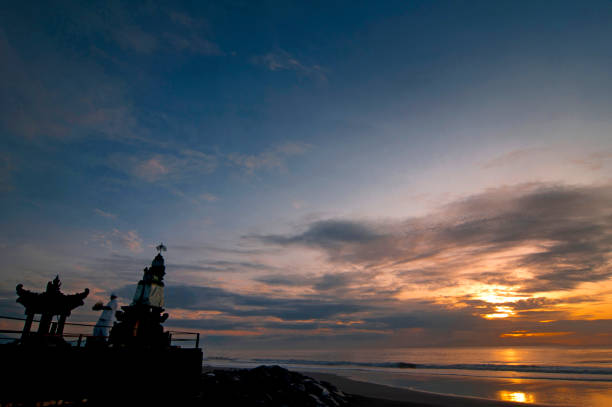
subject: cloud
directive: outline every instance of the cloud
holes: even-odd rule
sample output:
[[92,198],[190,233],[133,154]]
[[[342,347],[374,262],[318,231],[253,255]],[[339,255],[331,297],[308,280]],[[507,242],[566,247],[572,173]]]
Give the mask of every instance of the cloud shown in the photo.
[[595,152],[591,153],[586,156],[572,160],[574,163],[579,165],[592,171],[599,171],[601,170],[612,162],[612,150],[608,149],[609,150]]
[[[222,55],[219,46],[210,39],[210,28],[207,22],[172,9],[155,5],[140,7],[117,3],[95,9],[74,7],[66,14],[72,17],[74,25],[80,34],[91,38],[101,35],[118,45],[125,51],[133,52],[137,54],[168,53],[189,53],[205,55]],[[153,26],[150,21],[156,21]]]
[[163,37],[173,49],[178,51],[204,55],[221,55],[223,54],[218,45],[196,33],[189,33],[185,35],[166,32],[168,33],[164,33]]
[[200,200],[208,202],[215,202],[219,200],[218,196],[215,195],[210,193],[203,193],[199,195]]
[[127,248],[131,252],[137,253],[142,251],[142,240],[136,231],[121,232],[116,229],[112,232],[118,236],[123,246]]
[[173,182],[191,180],[197,180],[203,175],[212,173],[217,168],[217,158],[213,155],[206,154],[195,150],[185,149],[175,153],[155,154],[145,157],[122,154],[114,154],[109,157],[107,163],[109,167],[147,182]]
[[[0,101],[0,113],[5,131],[14,136],[29,138],[44,137],[63,139],[95,135],[115,139],[132,139],[142,137],[142,132],[136,120],[130,103],[121,84],[105,74],[101,68],[89,61],[79,61],[61,54],[58,50],[45,49],[34,57],[30,56],[26,62],[19,51],[14,48],[4,32],[0,29],[0,54],[5,62],[0,67],[0,91],[4,96]],[[65,82],[64,77],[70,77],[70,82]]]
[[280,49],[263,55],[255,56],[251,59],[252,63],[263,67],[270,71],[294,71],[300,75],[313,78],[324,81],[327,80],[326,72],[322,67],[316,64],[309,65],[302,62],[285,50]]
[[254,280],[272,286],[301,287],[301,288],[310,287],[319,292],[339,289],[346,291],[352,283],[358,280],[368,279],[361,273],[334,272],[336,273],[325,273],[319,276],[309,275],[285,274],[287,273],[277,274],[271,274],[259,277]]
[[93,240],[105,247],[111,250],[115,250],[118,248],[126,249],[133,253],[138,253],[142,252],[142,239],[135,230],[123,231],[115,228],[109,233],[98,233],[93,236]]
[[168,266],[176,269],[188,271],[198,271],[219,273],[226,272],[264,271],[270,271],[275,269],[275,267],[267,264],[244,261],[237,261],[218,260],[214,261],[206,261],[195,264],[178,264],[169,262]]
[[359,222],[339,220],[325,220],[310,224],[307,230],[300,234],[291,236],[274,235],[262,236],[258,236],[259,239],[265,242],[284,245],[291,244],[299,244],[318,247],[323,247],[330,248],[347,243],[350,244],[370,243],[382,237],[369,226]]
[[[376,222],[331,219],[318,221],[306,225],[305,230],[294,234],[249,236],[266,244],[309,247],[323,250],[331,262],[372,267],[383,267],[412,278],[451,277],[451,280],[461,276],[478,280],[483,259],[495,261],[497,272],[483,269],[483,278],[491,280],[502,279],[520,286],[523,292],[540,292],[572,289],[582,283],[602,281],[611,277],[609,248],[612,243],[612,189],[611,185],[595,186],[568,186],[532,184],[494,189],[454,202],[427,216],[394,221]],[[516,277],[511,271],[518,268],[525,270],[529,276]]]
[[[0,30],[0,52],[3,62],[0,67],[0,118],[5,131],[18,137],[67,139],[96,136],[118,140],[147,140],[150,135],[135,109],[128,84],[110,72],[125,71],[126,63],[121,54],[129,53],[131,57],[145,57],[157,53],[175,54],[184,53],[212,56],[224,54],[212,39],[209,26],[192,17],[153,6],[143,6],[117,3],[96,7],[71,3],[69,7],[56,3],[53,10],[41,11],[42,15],[62,15],[62,28],[55,27],[54,35],[42,38],[37,34],[32,38],[40,44],[39,48],[30,50],[18,46],[23,40],[12,36],[12,30]],[[77,37],[77,43],[87,43],[91,50],[80,50],[80,45],[71,45]],[[108,68],[113,65],[121,68]]]
[[170,161],[167,156],[163,158],[161,155],[157,155],[148,159],[137,163],[133,168],[132,174],[136,176],[147,181],[152,182],[156,181],[162,178],[170,172],[169,167],[171,166],[163,161],[169,162]]
[[523,160],[534,157],[538,154],[543,153],[548,151],[548,149],[542,148],[530,148],[526,149],[517,149],[501,155],[486,162],[482,166],[483,168],[488,169],[496,167],[505,166],[514,164],[515,165]]
[[304,287],[311,286],[315,283],[314,282],[312,277],[298,275],[276,274],[270,274],[272,275],[267,275],[256,278],[255,280],[270,286]]
[[310,149],[309,145],[301,143],[285,143],[262,152],[258,154],[244,154],[232,153],[227,155],[227,158],[230,163],[243,169],[247,174],[252,174],[259,170],[269,170],[276,169],[285,170],[288,158],[293,156],[302,155]]
[[156,50],[159,44],[155,36],[146,32],[137,26],[124,26],[112,32],[112,35],[117,42],[122,48],[146,54],[151,53]]
[[163,33],[163,37],[174,49],[178,51],[211,56],[224,54],[216,43],[210,39],[210,24],[201,18],[196,18],[187,14],[175,10],[171,10],[166,13],[170,20],[175,26],[170,30]]
[[110,213],[97,208],[95,208],[94,211],[94,213],[100,216],[111,219],[116,219],[118,215]]
[[[357,312],[365,309],[366,307],[351,301],[344,301],[336,299],[319,297],[309,298],[278,298],[262,295],[241,294],[216,287],[170,285],[165,290],[167,307],[196,311],[213,311],[220,312],[228,316],[241,317],[275,317],[287,321],[334,318],[339,315]],[[124,298],[130,298],[134,289],[133,285],[128,285],[114,290]]]

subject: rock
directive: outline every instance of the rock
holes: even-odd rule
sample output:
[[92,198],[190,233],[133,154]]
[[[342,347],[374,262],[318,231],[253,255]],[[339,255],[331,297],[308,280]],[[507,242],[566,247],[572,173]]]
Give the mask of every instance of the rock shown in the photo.
[[254,369],[226,370],[216,370],[202,375],[202,396],[199,404],[208,406],[247,405],[255,405],[279,407],[285,406],[300,407],[340,407],[349,405],[348,397],[334,386],[326,382],[320,382],[298,373],[276,366],[260,366]]

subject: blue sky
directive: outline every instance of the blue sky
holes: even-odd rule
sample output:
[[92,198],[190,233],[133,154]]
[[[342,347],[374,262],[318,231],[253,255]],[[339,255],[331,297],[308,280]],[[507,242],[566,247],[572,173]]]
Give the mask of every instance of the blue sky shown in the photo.
[[[18,283],[40,288],[58,272],[67,290],[91,287],[91,301],[105,298],[113,289],[128,293],[161,240],[167,245],[169,307],[177,326],[192,326],[221,341],[257,337],[263,347],[308,334],[329,336],[331,342],[366,341],[383,346],[429,343],[436,330],[400,316],[407,309],[428,312],[446,322],[451,314],[500,341],[522,323],[536,333],[573,332],[511,339],[562,339],[577,345],[607,319],[612,290],[610,260],[604,245],[610,233],[611,133],[612,4],[608,2],[429,2],[234,2],[131,2],[3,4],[0,20],[0,135],[1,252],[5,261],[1,282],[3,314],[20,314],[12,289]],[[220,300],[185,303],[169,292],[172,287]],[[553,313],[557,328],[543,328],[528,312]],[[451,344],[470,344],[471,339],[446,323]],[[477,238],[454,229],[480,219]],[[588,228],[582,252],[569,244]],[[541,216],[542,204],[550,224],[527,221]],[[94,319],[88,304],[76,318]],[[577,301],[589,295],[600,302]],[[492,225],[491,216],[506,221]]]

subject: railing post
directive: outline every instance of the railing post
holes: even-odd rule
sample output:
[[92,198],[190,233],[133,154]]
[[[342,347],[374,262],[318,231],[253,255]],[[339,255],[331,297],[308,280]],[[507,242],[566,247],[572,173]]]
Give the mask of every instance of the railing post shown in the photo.
[[28,313],[27,316],[26,321],[23,328],[21,340],[25,340],[30,333],[34,315],[33,313]]
[[83,334],[79,334],[78,340],[77,343],[77,347],[79,347],[80,348],[82,341]]
[[195,347],[198,348],[199,348],[200,334],[198,331],[196,334],[196,342]]

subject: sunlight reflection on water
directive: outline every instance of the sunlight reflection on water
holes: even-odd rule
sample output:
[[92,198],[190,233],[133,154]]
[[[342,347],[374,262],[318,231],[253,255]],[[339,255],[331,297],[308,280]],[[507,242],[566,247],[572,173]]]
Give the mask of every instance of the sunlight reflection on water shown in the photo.
[[[227,351],[220,355],[239,359],[260,358],[240,367],[254,367],[264,363],[261,358],[268,358],[267,364],[279,364],[296,371],[326,371],[360,381],[437,393],[487,398],[514,402],[516,406],[538,403],[567,406],[612,407],[612,373],[600,374],[584,373],[583,369],[612,369],[612,349],[607,348],[498,347],[493,348],[421,348],[306,350],[247,351],[242,349],[234,354]],[[430,366],[414,369],[382,367],[378,365],[398,362],[415,363]],[[521,371],[486,369],[486,365],[522,365]],[[279,362],[294,359],[322,362],[318,364]],[[443,368],[449,365],[467,365],[462,369]],[[233,360],[217,360],[218,364],[239,363]],[[352,366],[351,362],[373,363],[373,366],[362,365]],[[331,361],[341,361],[340,365],[326,365]],[[471,364],[478,365],[476,369],[469,369]],[[557,371],[557,366],[566,369]]]
[[506,401],[520,402],[525,403],[536,403],[535,395],[533,394],[521,392],[501,390],[497,394],[499,399]]

